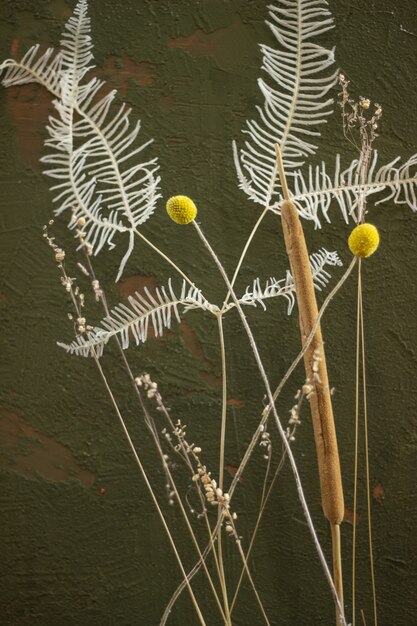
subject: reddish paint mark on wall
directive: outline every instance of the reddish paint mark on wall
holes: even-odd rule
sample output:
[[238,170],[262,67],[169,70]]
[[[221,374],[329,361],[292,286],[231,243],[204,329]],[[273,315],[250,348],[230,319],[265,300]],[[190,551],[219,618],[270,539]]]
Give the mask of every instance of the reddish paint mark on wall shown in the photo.
[[[16,134],[20,155],[23,161],[35,167],[40,167],[39,160],[41,156],[45,130],[49,115],[53,112],[52,98],[45,89],[33,83],[24,85],[6,88],[7,98],[6,102],[10,117],[16,129]],[[10,49],[10,56],[15,59],[19,57],[20,39],[13,38]],[[39,50],[38,57],[44,52]]]
[[[227,471],[233,478],[235,476],[238,470],[238,468],[239,467],[228,464],[230,465],[225,465],[226,472]],[[239,479],[239,481],[243,482],[243,480],[242,475]]]
[[57,440],[36,430],[18,415],[4,410],[0,410],[0,438],[4,452],[2,455],[0,467],[11,469],[32,478],[36,478],[38,474],[48,480],[57,481],[78,480],[88,488],[95,482],[95,474],[79,467],[76,460],[69,449]]
[[[146,296],[144,293],[145,286],[149,291],[153,295],[157,286],[156,278],[153,276],[135,275],[127,278],[118,283],[116,286],[120,294],[125,298],[132,296],[137,292]],[[192,328],[188,325],[186,321],[182,320],[179,327],[186,345],[193,357],[198,360],[204,365],[206,370],[213,370],[213,364],[205,355],[201,344],[197,335]],[[221,377],[217,376],[211,371],[205,371],[203,370],[199,372],[199,377],[212,387],[218,387],[221,383]],[[148,338],[155,338],[152,326],[149,326],[148,334]]]
[[218,65],[224,69],[230,70],[242,61],[241,52],[247,42],[249,34],[248,28],[237,15],[228,26],[218,29],[213,32],[208,33],[199,28],[188,36],[184,37],[170,38],[168,42],[169,47],[173,49],[180,49],[191,55],[198,56],[210,56],[214,58]]
[[[353,511],[347,508],[345,508],[344,519],[343,521],[347,522],[353,525],[354,521],[354,516]],[[359,524],[361,517],[359,513],[356,513],[356,524]]]
[[385,497],[385,490],[382,484],[378,482],[374,487],[373,490],[373,498],[381,505]]
[[237,407],[237,408],[241,407],[245,405],[245,401],[234,398],[231,398],[227,400],[227,404],[231,406]]
[[14,38],[12,41],[10,50],[10,54],[11,58],[16,59],[18,51],[19,46],[19,42],[20,43],[18,38]]
[[123,97],[127,97],[129,81],[132,80],[141,87],[149,87],[154,83],[156,74],[156,67],[150,63],[146,62],[137,63],[128,56],[119,57],[114,55],[107,58],[102,68],[97,70],[97,74],[107,73],[111,75],[108,79],[108,84],[113,87],[117,88]]
[[[186,321],[182,320],[180,325],[180,329],[183,335],[184,341],[193,357],[197,359],[207,367],[213,370],[213,364],[205,355],[202,347],[197,335],[187,323]],[[199,371],[199,377],[212,387],[218,387],[221,383],[221,378],[212,372],[208,371]]]
[[127,278],[116,284],[117,289],[122,296],[126,298],[129,296],[134,296],[135,292],[143,293],[145,286],[151,293],[155,292],[157,284],[155,276],[134,275]]
[[199,56],[206,56],[214,54],[225,38],[229,38],[228,28],[222,28],[210,33],[207,33],[201,29],[198,29],[190,35],[186,37],[170,38],[168,42],[169,47],[181,49],[194,55]]
[[[117,289],[124,298],[128,298],[130,296],[134,296],[136,292],[146,297],[145,286],[153,296],[154,295],[157,284],[155,276],[133,275],[116,284]],[[151,323],[148,328],[148,339],[160,337],[156,337]]]
[[48,120],[48,116],[53,112],[53,106],[51,102],[51,97],[46,90],[35,84],[29,84],[20,86],[9,87],[6,91],[8,113],[15,127],[17,141],[21,159],[32,166],[40,167],[39,160],[43,152],[43,141],[45,137],[45,128]]

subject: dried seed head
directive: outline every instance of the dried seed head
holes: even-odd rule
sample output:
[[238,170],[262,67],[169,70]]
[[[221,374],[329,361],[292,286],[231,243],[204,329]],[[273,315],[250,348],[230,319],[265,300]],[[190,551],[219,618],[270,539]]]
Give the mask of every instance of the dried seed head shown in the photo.
[[302,390],[304,395],[306,395],[310,394],[313,390],[313,386],[310,384],[307,383],[303,385]]
[[55,261],[56,259],[57,263],[61,263],[65,258],[65,253],[62,249],[58,248],[56,248],[55,253]]

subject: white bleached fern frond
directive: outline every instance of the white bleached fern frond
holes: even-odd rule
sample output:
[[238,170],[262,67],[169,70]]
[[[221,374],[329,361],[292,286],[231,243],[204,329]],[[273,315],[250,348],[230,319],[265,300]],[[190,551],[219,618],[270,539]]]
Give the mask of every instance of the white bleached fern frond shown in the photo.
[[319,291],[327,285],[331,279],[331,275],[325,268],[328,266],[342,266],[343,264],[339,257],[338,253],[335,251],[330,252],[323,248],[317,252],[310,255],[310,262],[312,273],[314,286]]
[[318,36],[335,26],[325,0],[277,0],[277,5],[268,6],[270,21],[266,22],[277,41],[276,49],[262,44],[263,61],[262,68],[268,75],[268,83],[260,78],[258,82],[264,98],[264,107],[258,107],[259,119],[247,121],[247,129],[243,131],[248,137],[240,152],[234,142],[234,155],[240,186],[252,200],[266,206],[280,189],[277,182],[272,190],[270,186],[276,161],[274,145],[280,144],[286,171],[290,175],[292,170],[302,165],[305,157],[315,153],[317,147],[311,139],[320,135],[317,126],[326,122],[326,117],[332,113],[333,99],[325,96],[335,84],[337,71],[327,71],[334,63],[334,50],[325,49],[315,41]]
[[[264,300],[274,297],[281,296],[285,297],[288,302],[287,312],[290,314],[295,303],[295,287],[291,273],[288,269],[285,277],[287,278],[278,280],[272,277],[267,280],[263,287],[259,278],[256,278],[251,286],[247,287],[244,295],[239,300],[239,304],[246,304],[255,306],[259,303],[265,311],[266,309]],[[230,309],[234,306],[231,302]]]
[[61,41],[61,51],[57,52],[52,48],[48,48],[43,54],[39,54],[40,46],[36,44],[30,48],[19,62],[12,59],[7,60],[0,65],[0,72],[6,68],[6,73],[2,81],[3,86],[7,87],[35,82],[42,85],[55,96],[61,97],[62,91],[61,82],[64,76],[72,78],[71,82],[77,84],[91,67],[90,62],[93,58],[91,53],[92,47],[90,33],[90,21],[87,15],[87,0],[80,0],[74,10],[74,16],[70,17],[66,25]]
[[[274,297],[281,296],[285,297],[288,302],[287,313],[291,313],[295,303],[295,286],[291,272],[287,269],[286,278],[278,280],[274,278],[270,278],[266,281],[265,286],[262,286],[259,278],[255,279],[252,285],[247,288],[244,296],[238,300],[242,304],[256,305],[259,304],[266,310],[264,301]],[[336,251],[330,252],[323,248],[317,252],[310,255],[310,261],[314,285],[317,290],[320,290],[327,285],[331,277],[330,273],[326,269],[327,266],[341,266],[342,263]],[[228,308],[233,308],[235,304],[231,303]]]
[[114,90],[98,99],[99,93],[105,83],[94,78],[84,85],[79,84],[85,73],[92,58],[89,21],[86,15],[87,0],[81,0],[77,6],[74,17],[67,24],[62,44],[65,49],[63,62],[65,67],[61,100],[55,104],[61,119],[51,120],[48,128],[51,138],[46,144],[55,150],[41,160],[53,166],[45,172],[53,177],[59,177],[67,171],[68,175],[65,180],[52,188],[58,192],[54,200],[59,203],[55,213],[59,214],[71,206],[76,210],[70,222],[70,227],[75,227],[80,216],[86,220],[85,233],[85,243],[92,245],[96,255],[105,244],[114,247],[113,236],[125,231],[129,238],[128,248],[121,262],[116,280],[119,279],[133,248],[135,231],[153,212],[159,195],[156,159],[138,163],[136,157],[151,141],[133,148],[140,130],[140,122],[131,125],[129,117],[131,110],[122,105],[114,113],[112,109],[117,92]]
[[68,152],[72,150],[73,136],[74,109],[78,101],[78,92],[79,86],[86,73],[93,67],[90,63],[93,59],[90,31],[91,27],[90,20],[87,15],[87,0],[79,0],[74,11],[74,15],[70,17],[65,26],[61,39],[62,70],[61,89],[61,98],[54,103],[62,121],[66,134],[64,142],[68,144]]
[[43,86],[51,93],[58,97],[60,96],[61,87],[60,83],[62,75],[62,55],[58,53],[52,48],[48,48],[43,54],[39,54],[40,45],[36,44],[30,48],[19,62],[9,59],[0,64],[0,73],[5,70],[6,72],[2,82],[3,87],[8,87],[33,83],[37,83]]
[[[342,171],[340,165],[340,155],[337,155],[334,173],[331,177],[324,162],[315,167],[310,166],[306,176],[297,171],[293,179],[293,192],[292,199],[296,205],[302,217],[314,221],[317,227],[321,227],[320,218],[324,217],[326,221],[331,222],[328,213],[331,206],[338,205],[345,221],[357,221],[357,214],[358,204],[362,198],[384,191],[384,196],[375,203],[379,204],[391,200],[397,204],[407,204],[413,211],[417,211],[417,153],[403,164],[399,164],[400,156],[384,166],[378,166],[378,154],[375,149],[365,182],[360,184],[359,179],[360,163],[358,159],[353,160],[347,169]],[[274,208],[280,207],[278,202]]]
[[140,122],[131,123],[130,110],[123,105],[115,106],[116,90],[103,96],[101,90],[105,83],[95,78],[84,81],[86,73],[91,69],[92,49],[90,34],[90,21],[87,16],[88,0],[79,0],[73,15],[66,24],[61,42],[62,52],[54,56],[52,49],[37,60],[38,46],[33,47],[19,63],[10,59],[0,66],[0,70],[7,70],[3,82],[5,86],[35,81],[47,88],[55,97],[54,104],[59,117],[49,117],[47,146],[52,151],[41,160],[49,166],[45,173],[58,181],[52,188],[57,206],[55,213],[59,214],[68,209],[72,210],[69,228],[76,228],[78,218],[85,220],[85,242],[96,255],[105,244],[112,248],[116,245],[114,236],[124,233],[128,236],[128,247],[119,267],[118,280],[133,249],[135,232],[154,212],[157,200],[160,196],[158,191],[160,179],[156,174],[158,168],[156,158],[138,162],[137,157],[153,140],[147,141],[139,145],[135,144],[140,130]]
[[95,66],[89,64],[93,59],[92,49],[93,47],[90,34],[91,26],[91,21],[87,14],[88,6],[87,0],[80,0],[76,6],[74,11],[74,15],[70,17],[66,24],[61,40],[62,56],[62,66],[64,71],[71,76],[71,80],[75,85],[79,84],[89,69]]
[[174,292],[170,280],[167,288],[163,287],[156,289],[152,295],[146,287],[144,296],[137,292],[128,298],[130,308],[122,303],[112,309],[109,316],[106,316],[94,330],[79,336],[70,344],[57,343],[69,353],[85,357],[90,356],[94,353],[99,357],[103,354],[104,347],[113,336],[118,336],[124,350],[129,347],[131,336],[137,345],[145,342],[148,336],[149,326],[152,326],[155,336],[162,336],[164,329],[170,329],[173,316],[180,323],[180,306],[183,313],[193,309],[200,309],[214,313],[218,311],[218,307],[209,303],[203,296],[200,290],[195,287],[189,287],[184,280],[179,298]]

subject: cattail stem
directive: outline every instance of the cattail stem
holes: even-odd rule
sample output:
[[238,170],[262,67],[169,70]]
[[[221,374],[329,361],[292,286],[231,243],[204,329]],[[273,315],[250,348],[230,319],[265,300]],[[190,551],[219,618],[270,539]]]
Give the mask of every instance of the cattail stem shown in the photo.
[[[322,504],[325,517],[329,520],[332,531],[334,579],[340,602],[343,607],[343,591],[340,548],[340,531],[339,526],[344,516],[344,502],[339,457],[329,384],[321,329],[319,324],[312,340],[304,355],[304,360],[307,380],[312,387],[310,398],[310,406],[317,454]],[[280,149],[276,144],[277,162],[284,198],[281,208],[281,218],[285,243],[296,291],[302,345],[304,345],[318,318],[318,310],[309,256],[302,226],[296,208],[289,195]]]
[[[344,606],[343,577],[341,551],[341,547],[340,524],[330,524],[332,536],[332,545],[333,577],[337,593],[342,607]],[[337,612],[336,621],[337,626],[341,625],[338,613]]]

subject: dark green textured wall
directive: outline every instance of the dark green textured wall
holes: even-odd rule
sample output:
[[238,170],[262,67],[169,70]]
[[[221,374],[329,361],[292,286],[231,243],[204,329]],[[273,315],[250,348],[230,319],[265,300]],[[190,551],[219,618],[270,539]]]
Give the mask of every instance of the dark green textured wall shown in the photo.
[[[39,165],[50,100],[37,86],[0,90],[0,260],[1,370],[0,393],[0,451],[1,623],[5,626],[155,626],[180,577],[162,529],[91,362],[68,357],[54,343],[71,339],[72,330],[65,313],[69,310],[51,255],[40,234],[51,213],[51,198]],[[117,89],[143,122],[143,138],[155,137],[150,153],[160,156],[163,196],[182,192],[196,199],[202,224],[229,272],[259,211],[237,188],[230,146],[260,101],[256,84],[261,60],[257,42],[273,43],[263,21],[267,12],[261,0],[123,0],[90,0],[97,71]],[[371,205],[371,217],[382,233],[381,248],[364,269],[372,503],[380,625],[411,626],[416,623],[416,492],[417,326],[416,322],[417,216],[407,208]],[[337,45],[337,61],[358,93],[382,103],[384,115],[378,147],[384,160],[414,153],[417,127],[415,69],[417,24],[415,0],[330,1],[337,27],[323,38],[325,45]],[[333,624],[333,606],[305,526],[288,467],[281,476],[264,519],[254,554],[254,575],[273,625]],[[216,464],[220,406],[220,375],[216,329],[211,319],[192,312],[180,328],[130,354],[136,372],[149,371],[157,380],[174,416],[184,420],[212,466]],[[336,387],[335,406],[347,508],[352,509],[355,307],[355,280],[351,281],[337,298],[324,323],[331,382]],[[237,317],[225,321],[227,349],[230,355],[227,465],[236,466],[258,418],[263,391]],[[63,0],[2,0],[0,7],[0,58],[20,57],[30,44],[55,45],[74,4]],[[211,261],[200,250],[192,229],[180,230],[167,220],[161,200],[156,214],[143,230],[178,261],[215,302],[225,291]],[[248,311],[272,381],[278,381],[299,345],[296,317],[286,318],[284,304],[276,301],[267,311]],[[138,244],[119,285],[112,285],[119,257],[117,252],[101,254],[95,266],[114,303],[143,284],[163,284],[171,274],[161,260]],[[127,387],[117,356],[109,352],[104,363],[132,433],[163,500],[164,480],[143,423]],[[256,276],[283,275],[286,265],[278,219],[272,215],[264,223],[244,264],[241,289]],[[330,546],[327,526],[321,514],[310,420],[307,411],[294,448],[319,534],[328,553]],[[261,453],[256,453],[235,500],[244,542],[255,518],[263,467]],[[371,595],[367,560],[364,467],[361,462],[358,576],[358,606],[363,606],[371,625]],[[323,246],[339,250],[345,263],[348,259],[345,242],[349,231],[335,207],[331,223],[319,232],[306,225],[311,250]],[[342,137],[339,115],[335,115],[324,129],[319,157],[330,161],[335,151],[353,157]],[[235,626],[256,626],[261,623],[249,589],[245,587]],[[185,595],[173,612],[171,626],[197,623]],[[192,564],[194,555],[175,508],[170,514],[187,562]],[[278,407],[284,418],[304,374],[299,369]],[[348,600],[352,525],[343,523]],[[69,253],[72,240],[61,219],[53,232]],[[226,549],[229,568],[237,567],[238,558],[230,541]],[[209,597],[204,603],[210,625],[219,623]],[[90,316],[97,321],[101,312],[92,305]],[[75,273],[74,256],[68,263]]]

